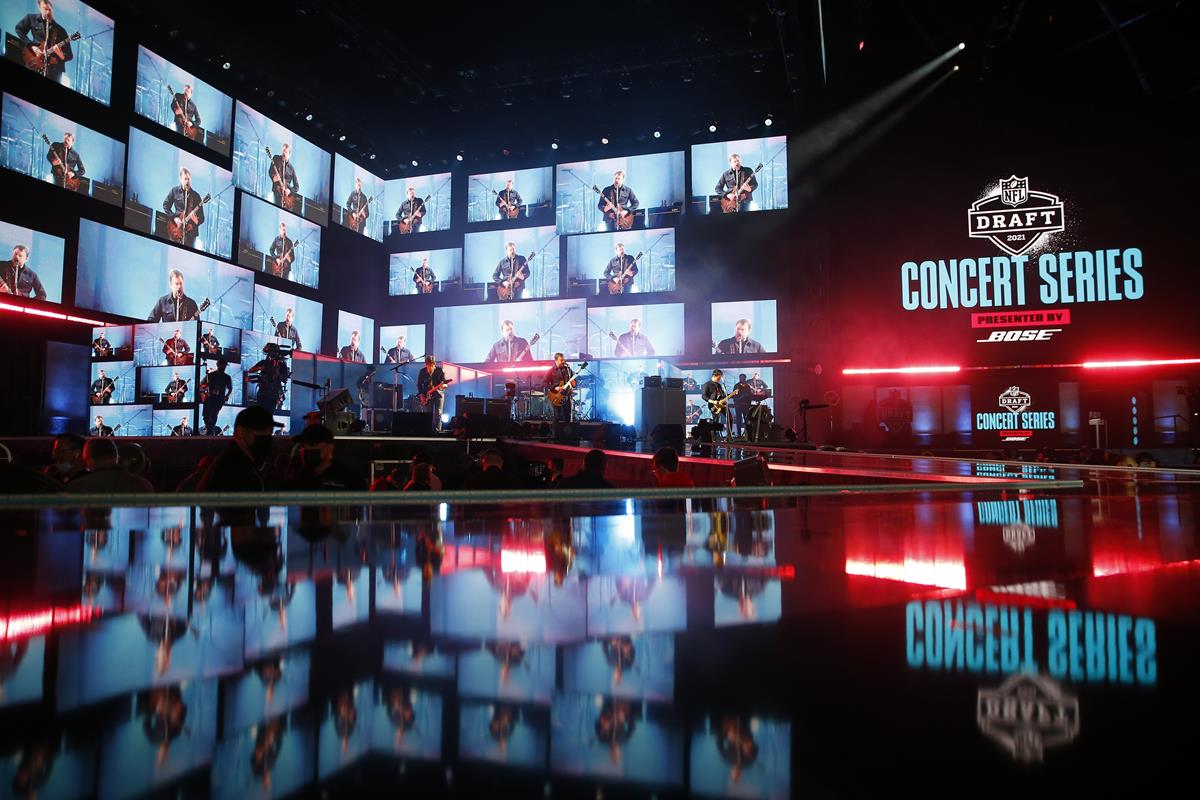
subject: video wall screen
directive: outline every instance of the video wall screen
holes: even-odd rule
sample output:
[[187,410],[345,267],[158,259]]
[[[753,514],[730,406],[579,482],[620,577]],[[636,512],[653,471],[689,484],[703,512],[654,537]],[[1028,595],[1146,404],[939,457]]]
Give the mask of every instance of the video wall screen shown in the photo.
[[389,216],[385,235],[406,235],[425,232],[448,230],[451,224],[452,198],[451,174],[447,172],[385,181],[384,212]]
[[640,358],[684,355],[684,304],[669,304],[614,306],[588,309],[588,353],[594,358]]
[[463,274],[463,289],[467,291],[479,291],[483,300],[496,301],[559,297],[560,291],[559,238],[553,225],[540,227],[468,233],[464,235]]
[[236,185],[246,191],[320,225],[327,225],[330,199],[330,154],[262,114],[239,101],[234,126],[233,174]]
[[242,382],[242,399],[245,406],[260,405],[260,393],[268,391],[275,397],[274,402],[263,396],[263,402],[269,407],[273,407],[277,421],[288,423],[291,397],[290,366],[286,372],[280,372],[264,377],[264,372],[269,372],[265,351],[268,344],[289,345],[289,339],[270,335],[256,330],[242,332],[241,348],[242,352],[241,372]]
[[101,326],[92,328],[91,351],[91,357],[93,361],[101,360],[126,361],[133,359],[133,326]]
[[439,293],[461,286],[462,276],[462,248],[448,248],[437,250],[425,250],[390,254],[389,259],[389,292],[390,296]]
[[690,202],[692,212],[700,214],[725,214],[782,209],[788,207],[786,136],[770,137],[693,145],[691,149],[692,171]]
[[[259,285],[254,287],[254,305],[253,326],[247,325],[242,327],[271,336],[278,337],[296,349],[316,353],[320,352],[323,308],[321,303],[293,295],[274,288]],[[256,356],[260,348],[248,355],[243,347],[243,355]]]
[[0,297],[5,294],[55,303],[62,303],[63,270],[65,257],[65,239],[6,222],[0,222],[0,260],[0,285]]
[[559,693],[554,699],[551,716],[552,732],[550,762],[553,772],[559,775],[616,777],[623,781],[674,786],[682,786],[684,765],[684,733],[670,706],[588,694]]
[[402,364],[419,360],[428,352],[426,346],[426,327],[423,323],[415,325],[401,325],[381,326],[379,330],[380,341],[375,362]]
[[791,725],[790,721],[733,713],[708,715],[694,722],[690,740],[689,783],[692,791],[699,796],[718,797],[734,793],[730,788],[736,786],[736,796],[764,798],[790,798],[790,775],[792,762]]
[[545,224],[554,224],[553,192],[554,188],[553,167],[542,167],[471,175],[468,182],[468,223],[503,222],[514,225]]
[[775,300],[760,301],[740,301],[713,303],[711,309],[711,340],[712,352],[718,355],[736,356],[778,352],[778,332]]
[[[226,405],[239,406],[243,405],[243,390],[245,379],[243,367],[240,358],[236,361],[227,361],[226,372],[231,381],[231,393],[226,401]],[[197,398],[202,404],[209,395],[209,375],[218,370],[216,361],[207,360],[202,362],[199,381],[197,388]],[[239,337],[237,348],[239,355],[241,346]]]
[[[89,436],[132,436],[143,437],[152,435],[153,419],[153,407],[148,404],[128,404],[124,405],[92,405],[89,410]],[[136,385],[136,378],[132,383]]]
[[249,271],[198,253],[81,218],[75,302],[77,306],[153,322],[170,322],[197,319],[238,328],[250,327],[253,304],[253,276]]
[[560,234],[569,234],[665,227],[676,225],[684,208],[684,155],[682,151],[561,164],[556,168],[557,228]]
[[138,384],[138,401],[144,403],[151,403],[157,407],[169,406],[182,407],[196,402],[195,366],[171,366],[139,367],[137,376]]
[[223,358],[232,363],[240,360],[240,329],[211,323],[205,323],[198,326],[200,334],[196,350],[197,355],[201,359],[215,360]]
[[[730,401],[730,407],[735,413],[735,427],[740,427],[741,418],[736,417],[739,410],[745,415],[754,403],[759,402],[774,411],[774,368],[761,366],[734,363],[720,366],[723,372],[721,382],[729,394],[741,383],[746,384]],[[668,370],[672,377],[683,377],[686,396],[685,419],[688,424],[693,424],[701,419],[711,417],[708,407],[701,397],[703,387],[712,377],[712,367],[685,370],[679,375],[676,370]],[[743,382],[741,375],[746,376]]]
[[501,764],[507,767],[540,770],[545,768],[550,729],[549,708],[535,703],[523,703],[465,700],[459,703],[459,756],[465,761],[483,761]]
[[435,308],[434,325],[434,343],[440,358],[463,364],[505,364],[552,360],[554,352],[562,352],[569,358],[577,358],[587,345],[586,328],[586,303],[581,300],[560,300],[499,305],[477,305]]
[[246,193],[241,192],[237,262],[248,268],[317,289],[319,282],[321,226]]
[[0,166],[42,181],[118,206],[122,204],[123,196],[125,149],[124,144],[5,92],[0,117]]
[[676,291],[676,254],[674,229],[652,229],[567,237],[567,262],[569,295],[613,295]]
[[191,140],[199,143],[223,156],[229,157],[233,114],[233,99],[143,46],[139,46],[135,89],[134,110],[140,115]]
[[333,195],[333,222],[378,241],[382,241],[386,217],[384,213],[385,181],[339,154],[335,154],[334,160]]
[[174,244],[226,258],[232,258],[233,221],[235,196],[231,172],[131,126],[129,136],[128,166],[125,193],[125,225],[133,230],[170,241]]
[[104,406],[116,404],[136,403],[136,367],[134,361],[110,361],[108,362],[91,362],[91,378],[89,386],[89,404],[97,406]]
[[3,20],[5,57],[11,61],[105,105],[109,105],[111,96],[114,34],[114,20],[78,0],[56,0],[43,6],[34,0],[0,0],[0,20]]
[[191,366],[195,364],[198,323],[194,320],[185,322],[167,322],[145,323],[134,326],[134,360],[137,366]]
[[195,415],[196,409],[194,404],[177,409],[157,408],[153,410],[152,425],[152,436],[190,436],[195,435]]
[[338,316],[337,350],[336,355],[340,360],[358,363],[375,362],[379,359],[372,357],[375,351],[374,334],[374,323],[372,319],[339,309]]

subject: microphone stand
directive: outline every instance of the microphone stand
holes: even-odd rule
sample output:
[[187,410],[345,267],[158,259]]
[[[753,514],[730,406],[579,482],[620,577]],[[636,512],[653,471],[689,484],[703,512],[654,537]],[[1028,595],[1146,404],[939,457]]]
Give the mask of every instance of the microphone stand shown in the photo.
[[590,219],[592,215],[589,213],[585,215],[590,218],[584,221],[585,211],[589,211],[587,204],[587,192],[592,188],[589,184],[581,178],[573,171],[573,170],[566,169],[562,170],[576,179],[581,185],[581,207],[580,209],[581,223],[586,222],[586,232],[592,232],[592,227]]

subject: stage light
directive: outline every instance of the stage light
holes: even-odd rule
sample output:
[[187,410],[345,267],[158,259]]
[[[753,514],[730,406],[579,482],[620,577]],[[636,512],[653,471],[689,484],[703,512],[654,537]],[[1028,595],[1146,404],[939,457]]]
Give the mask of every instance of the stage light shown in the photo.
[[1080,366],[1085,369],[1122,368],[1157,366],[1176,366],[1200,364],[1200,358],[1191,358],[1189,359],[1162,359],[1140,360],[1110,361],[1098,361],[1084,362]]
[[960,42],[958,46],[958,48],[960,51],[965,49],[966,45],[962,42]]
[[305,118],[306,120],[311,122],[313,120],[314,116],[312,113],[308,113]]
[[602,137],[600,142],[604,145],[606,145],[609,143],[609,139],[606,137]]
[[559,144],[557,141],[553,141],[550,146],[551,146],[551,149],[555,150],[559,149]]
[[376,156],[376,154],[372,153],[369,157],[370,160],[375,160]]
[[229,62],[224,62],[222,66],[224,70],[230,70],[231,68],[231,63]]
[[419,164],[418,160],[414,159],[411,162],[411,166],[415,167],[419,166]]
[[772,115],[768,114],[763,123],[765,126],[769,126],[773,125],[773,119]]
[[462,152],[458,152],[460,153],[456,154],[456,160],[461,163],[464,159],[464,155]]
[[344,142],[347,138],[345,134],[341,134],[339,137],[339,142]]
[[841,371],[843,375],[902,374],[922,374],[955,373],[961,371],[961,367],[957,366],[909,366],[907,367],[883,368],[846,368]]
[[717,124],[713,123],[709,125],[708,129],[710,133],[715,133],[717,129]]
[[865,46],[865,40],[859,40],[857,48],[860,52],[864,50]]
[[955,72],[959,71],[960,68],[959,65],[955,65],[953,68],[954,73]]
[[661,131],[656,129],[653,133],[653,137],[657,139],[657,138],[661,138]]

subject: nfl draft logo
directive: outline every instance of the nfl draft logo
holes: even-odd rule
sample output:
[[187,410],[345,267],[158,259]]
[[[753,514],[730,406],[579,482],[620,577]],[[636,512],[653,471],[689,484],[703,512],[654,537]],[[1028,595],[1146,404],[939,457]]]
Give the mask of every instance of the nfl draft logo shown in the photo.
[[1029,190],[1029,178],[1013,175],[1000,181],[999,191],[975,202],[968,211],[969,237],[987,239],[1010,255],[1020,255],[1029,249],[1045,234],[1064,230],[1064,215],[1063,204],[1058,196],[1045,192]]
[[1019,413],[1028,409],[1031,405],[1031,396],[1027,393],[1022,391],[1016,386],[1011,386],[999,395],[998,400],[999,407],[1012,413]]
[[1061,685],[1044,675],[1019,673],[1011,676],[999,688],[977,690],[977,724],[981,732],[998,743],[1016,760],[1025,763],[1043,762],[1045,749],[1071,743],[1080,731],[1079,701],[1076,697],[1064,691]]

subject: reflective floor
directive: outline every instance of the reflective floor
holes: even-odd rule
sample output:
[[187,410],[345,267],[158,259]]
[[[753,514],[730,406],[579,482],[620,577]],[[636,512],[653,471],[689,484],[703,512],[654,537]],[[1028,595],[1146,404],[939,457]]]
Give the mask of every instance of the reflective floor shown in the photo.
[[117,509],[107,516],[60,510],[40,512],[36,534],[11,538],[0,605],[0,796],[60,797],[356,795],[496,797],[848,796],[933,788],[967,794],[1147,791],[1172,785],[1194,761],[1200,636],[1200,498],[1185,487],[1110,478],[1071,492],[836,494],[780,500],[619,502],[521,509],[458,507],[267,509],[216,514],[189,508]]

